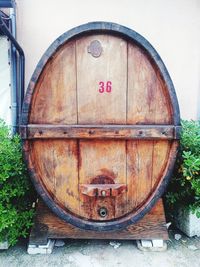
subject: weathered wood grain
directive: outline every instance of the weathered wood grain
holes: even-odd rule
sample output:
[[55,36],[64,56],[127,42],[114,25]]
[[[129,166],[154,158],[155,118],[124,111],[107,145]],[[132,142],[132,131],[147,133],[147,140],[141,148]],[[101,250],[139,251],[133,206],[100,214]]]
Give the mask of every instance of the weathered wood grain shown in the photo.
[[72,213],[79,214],[79,202],[78,179],[78,165],[77,144],[76,140],[51,140],[46,141],[42,140],[38,140],[31,143],[31,148],[29,152],[30,159],[34,165],[34,170],[38,175],[41,182],[45,186],[47,191],[53,196],[55,202],[66,208]]
[[113,231],[100,232],[83,230],[63,221],[58,217],[53,214],[41,201],[39,201],[36,215],[34,227],[32,229],[29,242],[36,245],[41,244],[46,242],[48,238],[61,238],[84,239],[113,239],[118,240],[125,239],[129,240],[144,239],[160,239],[167,240],[169,239],[166,224],[162,200],[160,199],[150,212],[143,217],[140,221],[124,229]]
[[158,184],[163,174],[165,169],[168,162],[168,158],[170,154],[171,145],[172,145],[170,141],[164,140],[156,140],[155,142],[154,140],[153,155],[152,162],[153,160],[152,173],[152,182],[151,187],[153,191]]
[[30,170],[30,166],[32,171],[37,173],[38,177],[43,183],[43,184],[47,186],[47,189],[50,194],[53,195],[55,194],[55,176],[53,163],[54,151],[54,144],[51,142],[47,142],[43,140],[39,140],[36,142],[30,142],[26,147],[28,155],[29,163],[29,168]]
[[154,66],[157,66],[158,71],[157,74],[162,77],[162,79],[166,85],[168,96],[172,105],[173,122],[176,126],[180,124],[180,115],[178,103],[174,87],[169,74],[162,60],[156,51],[150,43],[142,36],[136,32],[128,28],[121,25],[115,23],[103,22],[91,22],[72,29],[58,37],[50,46],[44,54],[38,64],[31,78],[26,94],[23,105],[22,116],[22,123],[28,123],[29,118],[29,114],[33,95],[35,92],[35,87],[47,63],[63,45],[67,43],[81,35],[95,34],[99,34],[106,33],[110,35],[116,35],[129,39],[130,43],[137,43],[140,48],[148,54],[149,58]]
[[[92,141],[88,141],[80,141],[79,154],[79,184],[126,184],[126,158],[125,141]],[[123,215],[125,211],[126,199],[126,194],[122,194],[114,197],[89,197],[82,194],[80,196],[80,215],[81,215],[87,218],[99,220],[106,220],[113,219],[119,217]],[[105,219],[100,217],[98,211],[102,207],[106,207],[108,211],[108,215]]]
[[[96,34],[79,38],[76,42],[77,72],[77,84],[78,106],[78,124],[126,124],[126,99],[127,77],[127,42],[121,38],[106,34],[94,35]],[[88,51],[88,47],[92,41],[97,40],[101,43],[103,51],[101,55],[97,58],[93,57]],[[109,80],[112,84],[112,91],[109,93],[106,92],[102,93],[99,92],[100,82],[104,82],[106,91],[106,84]]]
[[171,104],[168,97],[166,97],[166,86],[164,82],[160,79],[159,72],[157,71],[156,66],[152,64],[143,50],[139,46],[129,43],[128,46],[128,95],[127,102],[128,100],[127,113],[127,124],[168,124],[172,123]]
[[34,93],[32,97],[31,106],[31,110],[29,118],[29,123],[62,124],[77,124],[76,89],[76,76],[75,45],[74,41],[68,43],[59,49],[57,53],[48,61],[36,84]]
[[153,163],[152,159],[153,151],[153,141],[127,141],[127,151],[128,149],[127,158],[127,186],[128,190],[127,201],[127,212],[130,212],[133,208],[136,208],[145,202],[148,198],[151,192],[152,169]]
[[[40,62],[31,80],[25,99],[23,108],[21,134],[24,141],[24,153],[32,179],[36,188],[49,207],[61,218],[83,229],[100,231],[107,230],[116,230],[138,221],[150,210],[164,191],[171,175],[176,156],[179,136],[179,111],[174,88],[166,69],[157,53],[146,40],[133,31],[116,24],[96,23],[88,25],[84,25],[82,29],[77,28],[59,38],[50,48]],[[118,194],[117,185],[122,185],[126,190]],[[100,209],[106,210],[107,216],[100,216]],[[99,194],[104,188],[105,196]],[[110,85],[106,91],[106,82]]]
[[24,139],[38,139],[53,138],[51,139],[59,138],[66,139],[64,138],[72,139],[78,139],[76,138],[86,139],[132,139],[177,139],[179,135],[180,127],[171,125],[101,125],[54,125],[30,124],[26,126],[21,126],[21,137]]

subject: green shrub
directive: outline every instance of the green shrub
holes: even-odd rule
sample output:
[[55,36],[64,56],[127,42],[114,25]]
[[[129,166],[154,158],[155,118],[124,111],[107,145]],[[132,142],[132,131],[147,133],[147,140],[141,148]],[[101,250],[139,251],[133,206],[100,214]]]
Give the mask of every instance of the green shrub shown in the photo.
[[167,204],[168,204],[170,208],[174,208],[176,206],[182,206],[189,207],[192,211],[196,213],[197,217],[200,217],[200,211],[197,209],[200,208],[200,121],[182,121],[182,129],[180,143],[180,148],[175,168],[174,174],[169,185],[166,195]]
[[28,178],[27,172],[24,164],[22,159],[22,155],[21,144],[19,135],[11,136],[9,128],[5,124],[1,119],[0,121],[0,242],[7,239],[10,245],[14,245],[17,241],[19,237],[26,237],[29,229],[32,224],[32,220],[34,212],[32,206],[33,194],[33,190]]

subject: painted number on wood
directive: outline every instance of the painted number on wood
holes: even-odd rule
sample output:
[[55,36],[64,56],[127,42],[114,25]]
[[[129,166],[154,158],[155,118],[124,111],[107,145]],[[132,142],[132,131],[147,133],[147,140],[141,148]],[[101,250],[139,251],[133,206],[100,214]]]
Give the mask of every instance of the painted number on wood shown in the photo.
[[106,93],[104,92],[111,93],[112,89],[112,82],[111,81],[107,81],[106,83],[102,81],[100,81],[99,84],[99,92],[102,93]]

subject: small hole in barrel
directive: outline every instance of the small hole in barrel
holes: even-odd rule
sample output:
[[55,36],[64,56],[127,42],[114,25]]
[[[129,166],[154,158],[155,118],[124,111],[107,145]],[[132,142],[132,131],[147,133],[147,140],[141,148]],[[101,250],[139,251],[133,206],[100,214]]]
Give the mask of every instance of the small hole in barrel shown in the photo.
[[44,133],[41,131],[39,131],[39,134],[42,135]]
[[99,209],[99,215],[102,217],[106,217],[107,215],[107,209],[104,207],[103,207]]
[[65,131],[62,133],[67,134],[67,132]]
[[139,133],[141,136],[143,133],[143,131],[140,130]]

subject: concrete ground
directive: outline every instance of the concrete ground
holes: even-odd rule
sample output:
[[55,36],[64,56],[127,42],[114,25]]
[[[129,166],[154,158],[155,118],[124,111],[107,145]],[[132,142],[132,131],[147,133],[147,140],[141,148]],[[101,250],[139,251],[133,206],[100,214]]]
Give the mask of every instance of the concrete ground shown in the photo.
[[5,251],[0,251],[0,267],[52,267],[56,266],[61,267],[132,267],[136,266],[139,267],[200,267],[200,238],[196,237],[192,238],[188,238],[181,233],[181,240],[175,240],[174,235],[179,232],[170,230],[170,240],[168,243],[168,250],[164,252],[142,252],[138,250],[134,241],[117,241],[121,245],[117,248],[113,247],[108,240],[65,240],[65,245],[62,247],[54,247],[52,255],[28,255],[26,250],[27,248],[27,242],[23,242]]

